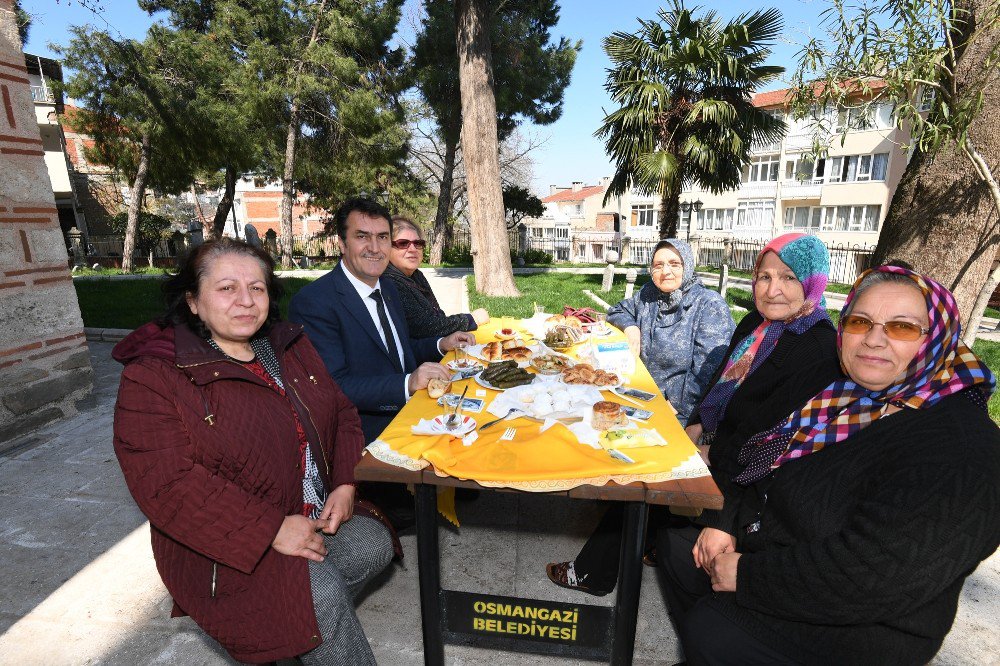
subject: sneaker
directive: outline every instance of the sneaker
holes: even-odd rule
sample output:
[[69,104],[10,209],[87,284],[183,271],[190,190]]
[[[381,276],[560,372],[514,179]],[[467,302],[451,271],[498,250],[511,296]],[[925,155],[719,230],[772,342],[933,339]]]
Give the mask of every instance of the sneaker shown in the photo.
[[595,596],[605,596],[611,592],[611,590],[604,591],[591,588],[578,580],[574,570],[574,562],[562,562],[560,563],[549,563],[546,567],[546,572],[549,579],[555,584],[562,587],[583,592]]

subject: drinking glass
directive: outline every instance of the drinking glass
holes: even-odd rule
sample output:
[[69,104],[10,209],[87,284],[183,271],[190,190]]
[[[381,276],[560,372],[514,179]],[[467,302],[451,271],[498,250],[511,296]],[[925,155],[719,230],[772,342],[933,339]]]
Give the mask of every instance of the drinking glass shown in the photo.
[[467,343],[461,342],[456,345],[454,350],[455,354],[455,362],[457,367],[462,368],[468,367],[470,361],[467,350]]
[[536,315],[540,314],[544,314],[545,310],[545,306],[537,303],[534,303],[533,310],[534,314]]
[[604,334],[608,332],[607,321],[607,313],[596,313],[596,325],[597,330],[600,334]]

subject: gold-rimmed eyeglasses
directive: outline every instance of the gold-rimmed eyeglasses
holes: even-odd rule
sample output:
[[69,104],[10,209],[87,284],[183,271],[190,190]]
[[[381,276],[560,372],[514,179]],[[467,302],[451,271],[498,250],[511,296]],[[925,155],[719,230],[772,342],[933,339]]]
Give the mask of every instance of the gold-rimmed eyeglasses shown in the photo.
[[885,333],[889,338],[902,341],[914,341],[929,332],[930,328],[924,328],[914,323],[903,321],[875,322],[865,317],[858,315],[848,315],[842,319],[843,332],[864,335],[877,325],[882,327]]

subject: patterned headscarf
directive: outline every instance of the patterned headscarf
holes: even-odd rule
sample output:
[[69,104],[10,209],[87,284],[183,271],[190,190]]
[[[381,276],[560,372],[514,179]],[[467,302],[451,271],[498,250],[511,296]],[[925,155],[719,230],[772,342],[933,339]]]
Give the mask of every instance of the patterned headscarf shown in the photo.
[[[882,266],[863,273],[857,280],[845,303],[841,317],[848,313],[861,281],[871,272],[895,273],[912,279],[924,295],[930,323],[928,334],[899,382],[880,391],[870,391],[847,377],[832,383],[776,427],[752,436],[741,449],[738,460],[746,468],[734,480],[744,486],[755,482],[786,462],[802,457],[848,438],[886,414],[889,406],[914,409],[928,408],[947,396],[974,387],[966,395],[983,409],[995,388],[995,378],[989,369],[960,339],[961,325],[955,299],[949,290],[929,278],[898,266]],[[838,328],[837,345],[841,348],[843,332],[842,325]]]
[[[674,291],[667,293],[660,291],[658,287],[652,285],[661,304],[661,313],[673,312],[678,307],[690,289],[695,286],[702,286],[700,281],[695,272],[695,261],[693,251],[690,245],[684,241],[676,238],[667,238],[660,242],[668,242],[681,258],[683,265],[682,280],[680,286]],[[655,259],[655,251],[651,260]]]
[[828,280],[829,266],[829,254],[822,242],[816,237],[800,233],[791,233],[777,237],[764,246],[755,261],[752,288],[756,305],[756,282],[757,271],[767,252],[773,252],[792,270],[804,288],[805,300],[799,311],[784,321],[764,320],[753,332],[736,345],[719,379],[702,401],[699,412],[704,431],[710,433],[715,431],[733,395],[746,378],[755,371],[772,352],[781,336],[787,330],[799,335],[820,321],[829,319],[823,294]]

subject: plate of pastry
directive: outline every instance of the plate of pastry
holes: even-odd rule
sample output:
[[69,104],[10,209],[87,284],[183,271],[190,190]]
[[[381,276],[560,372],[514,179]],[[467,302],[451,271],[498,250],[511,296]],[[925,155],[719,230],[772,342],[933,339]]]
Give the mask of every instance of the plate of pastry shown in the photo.
[[623,385],[622,377],[616,373],[598,369],[587,363],[579,363],[571,367],[562,370],[560,380],[563,384],[592,386],[601,390],[611,391]]

